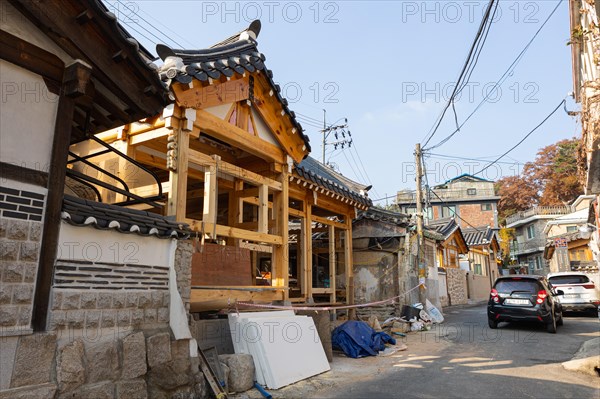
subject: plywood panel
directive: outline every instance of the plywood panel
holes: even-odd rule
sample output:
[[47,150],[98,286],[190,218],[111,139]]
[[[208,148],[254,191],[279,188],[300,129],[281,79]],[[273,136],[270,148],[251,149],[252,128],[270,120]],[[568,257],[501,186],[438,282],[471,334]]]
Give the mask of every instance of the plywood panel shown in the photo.
[[206,243],[202,248],[202,252],[197,252],[192,255],[192,286],[246,286],[253,285],[252,276],[250,250],[243,248]]

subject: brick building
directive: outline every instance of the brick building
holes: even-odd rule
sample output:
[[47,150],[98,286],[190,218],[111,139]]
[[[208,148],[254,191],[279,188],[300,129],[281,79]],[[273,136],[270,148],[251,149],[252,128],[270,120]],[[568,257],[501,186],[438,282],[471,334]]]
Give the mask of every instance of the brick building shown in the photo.
[[[429,192],[429,205],[425,217],[433,221],[455,217],[458,224],[463,228],[472,227],[488,226],[492,228],[498,228],[497,207],[500,197],[495,195],[494,182],[473,175],[463,174],[434,187]],[[397,203],[401,212],[411,214],[416,213],[416,196],[414,192],[400,191],[397,195]]]

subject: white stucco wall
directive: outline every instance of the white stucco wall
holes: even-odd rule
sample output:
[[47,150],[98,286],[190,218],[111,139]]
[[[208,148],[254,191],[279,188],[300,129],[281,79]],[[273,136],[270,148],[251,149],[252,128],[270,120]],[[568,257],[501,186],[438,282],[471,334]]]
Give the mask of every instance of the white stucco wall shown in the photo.
[[120,263],[165,266],[171,266],[171,240],[141,236],[137,234],[125,234],[110,230],[101,230],[91,227],[82,227],[74,226],[62,221],[59,236],[59,245],[57,259],[64,260],[81,260],[97,262]]
[[55,121],[59,97],[49,91],[43,79],[38,75],[12,64],[0,59],[0,161],[36,170],[49,171]]

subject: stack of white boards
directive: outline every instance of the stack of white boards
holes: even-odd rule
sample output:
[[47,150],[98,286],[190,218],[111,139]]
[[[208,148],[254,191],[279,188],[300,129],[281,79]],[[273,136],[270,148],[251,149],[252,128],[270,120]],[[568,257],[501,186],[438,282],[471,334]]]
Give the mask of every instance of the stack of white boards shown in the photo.
[[282,387],[329,370],[331,370],[312,318],[307,316],[296,316],[292,310],[284,311],[232,313],[229,316],[229,324],[235,353],[240,353],[252,355],[256,371],[256,382],[271,389],[278,389]]

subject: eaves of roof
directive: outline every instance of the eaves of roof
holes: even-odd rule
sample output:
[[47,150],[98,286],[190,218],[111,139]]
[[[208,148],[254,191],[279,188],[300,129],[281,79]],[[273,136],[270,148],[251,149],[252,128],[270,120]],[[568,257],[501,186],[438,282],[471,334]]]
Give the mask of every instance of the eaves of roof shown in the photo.
[[65,195],[61,217],[66,223],[79,227],[90,226],[102,230],[111,230],[129,234],[134,233],[143,236],[154,236],[160,238],[172,238],[183,239],[188,238],[191,232],[187,224],[178,223],[163,216],[143,211],[126,208],[109,204],[92,201]]

